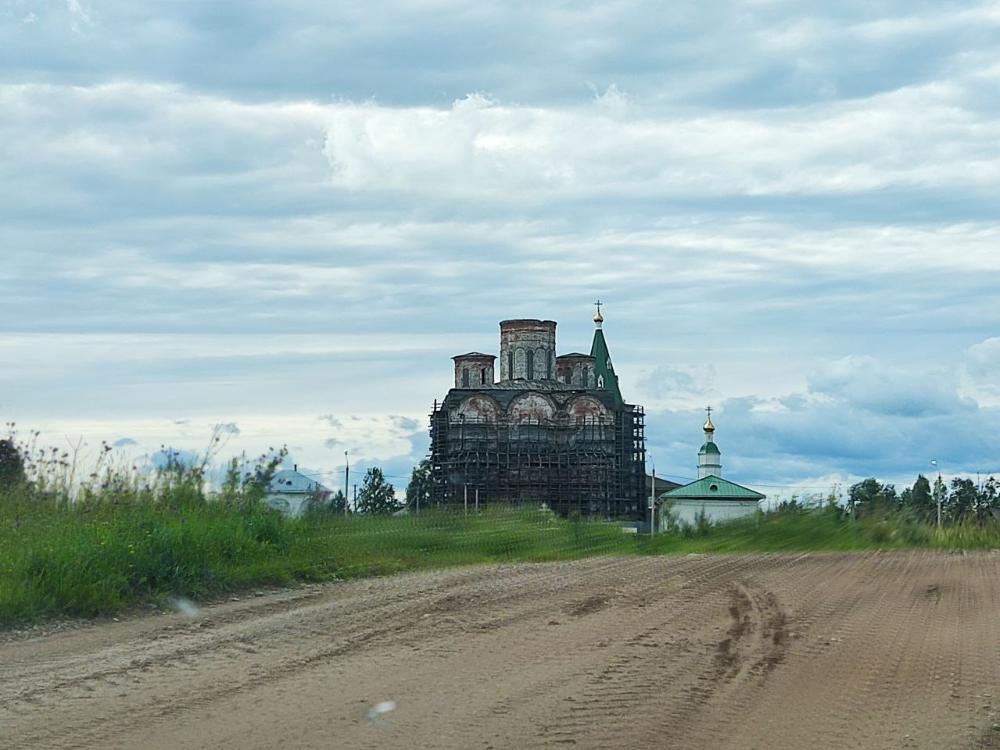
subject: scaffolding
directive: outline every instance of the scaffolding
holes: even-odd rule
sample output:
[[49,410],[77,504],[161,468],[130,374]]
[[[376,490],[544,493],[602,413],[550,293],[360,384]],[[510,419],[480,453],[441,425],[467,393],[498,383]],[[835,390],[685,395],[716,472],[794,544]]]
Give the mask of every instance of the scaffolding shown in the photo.
[[443,507],[464,505],[469,497],[478,497],[479,505],[536,506],[543,503],[560,515],[614,518],[643,518],[645,490],[645,417],[643,407],[628,405],[604,418],[588,418],[573,422],[568,419],[512,421],[502,414],[495,419],[466,417],[455,414],[436,401],[430,416],[432,503]]

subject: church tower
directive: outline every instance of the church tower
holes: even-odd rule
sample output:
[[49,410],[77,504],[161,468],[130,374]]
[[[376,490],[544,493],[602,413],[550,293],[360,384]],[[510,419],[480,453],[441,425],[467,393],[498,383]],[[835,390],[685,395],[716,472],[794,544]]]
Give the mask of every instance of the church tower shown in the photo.
[[594,359],[596,380],[595,385],[598,390],[607,390],[613,395],[618,406],[624,406],[624,400],[621,392],[617,375],[614,370],[605,336],[603,330],[604,317],[601,308],[604,303],[597,301],[597,312],[594,321],[596,327],[590,356]]
[[708,407],[708,418],[704,426],[705,442],[699,452],[698,478],[702,479],[710,476],[721,477],[722,470],[721,459],[721,453],[714,440],[715,427],[711,419],[712,408]]

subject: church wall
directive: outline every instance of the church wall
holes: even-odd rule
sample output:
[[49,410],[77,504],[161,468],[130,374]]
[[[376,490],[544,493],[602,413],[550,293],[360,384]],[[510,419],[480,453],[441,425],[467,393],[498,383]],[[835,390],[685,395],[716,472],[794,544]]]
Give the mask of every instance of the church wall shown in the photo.
[[724,500],[700,500],[688,499],[673,501],[670,510],[680,523],[695,525],[699,514],[703,511],[708,519],[713,523],[719,523],[753,516],[759,509],[758,501]]
[[476,388],[485,385],[491,385],[495,382],[494,361],[493,357],[483,356],[465,357],[454,357],[455,369],[455,388]]
[[552,379],[556,371],[556,323],[552,321],[530,320],[514,320],[501,322],[500,381],[520,379],[541,380]]

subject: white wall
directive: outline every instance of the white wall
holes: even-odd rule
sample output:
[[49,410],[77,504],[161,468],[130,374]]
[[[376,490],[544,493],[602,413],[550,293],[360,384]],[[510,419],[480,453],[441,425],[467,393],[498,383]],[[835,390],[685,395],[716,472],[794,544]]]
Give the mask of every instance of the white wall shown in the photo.
[[267,495],[265,502],[271,507],[293,517],[301,516],[305,512],[310,496],[309,494],[301,493],[288,494],[284,493],[272,493]]
[[698,516],[703,510],[708,519],[714,523],[742,518],[754,515],[759,508],[759,502],[751,500],[677,500],[671,502],[670,512],[680,523],[695,524]]

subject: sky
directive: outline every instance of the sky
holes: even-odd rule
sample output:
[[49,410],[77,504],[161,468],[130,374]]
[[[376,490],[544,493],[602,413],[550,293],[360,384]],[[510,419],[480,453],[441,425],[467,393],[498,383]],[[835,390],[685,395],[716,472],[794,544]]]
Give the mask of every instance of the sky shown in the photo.
[[344,451],[352,455],[352,479],[375,464],[400,488],[427,449],[427,414],[454,382],[450,356],[469,350],[497,351],[501,318],[555,318],[561,352],[588,349],[596,298],[605,300],[606,333],[626,399],[646,406],[648,447],[661,477],[693,479],[705,406],[712,405],[726,476],[775,496],[826,491],[871,475],[905,485],[937,459],[946,476],[1000,471],[1000,3],[891,0],[833,3],[763,0],[664,3],[620,0],[537,3],[446,0],[351,2],[228,0],[2,0],[0,24],[0,418],[52,445],[113,443],[127,459],[148,460],[162,447],[204,451],[215,425],[225,425],[221,457],[288,444],[290,462],[334,488],[343,484]]

